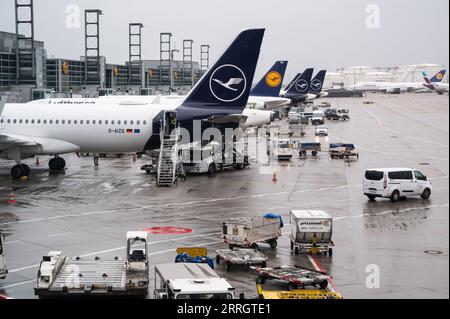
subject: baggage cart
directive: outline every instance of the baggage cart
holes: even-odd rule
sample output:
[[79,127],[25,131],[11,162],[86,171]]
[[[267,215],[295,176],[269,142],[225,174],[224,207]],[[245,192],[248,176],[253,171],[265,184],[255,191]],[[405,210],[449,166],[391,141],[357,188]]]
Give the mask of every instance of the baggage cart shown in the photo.
[[231,250],[235,247],[250,248],[256,248],[258,243],[268,243],[274,250],[277,246],[277,240],[281,235],[281,229],[283,226],[283,222],[281,216],[274,214],[267,214],[262,217],[247,218],[232,222],[222,224],[222,238],[224,242],[228,244]]
[[264,268],[266,265],[268,259],[265,255],[258,251],[253,249],[238,249],[236,248],[232,250],[230,249],[225,249],[217,250],[216,261],[218,265],[223,261],[226,269],[228,272],[232,266],[241,265],[239,266],[249,267],[253,265],[258,265]]
[[301,253],[320,254],[328,255],[332,256],[334,243],[332,240],[332,217],[324,211],[316,210],[292,210],[290,214],[291,231],[290,238],[290,249],[297,254]]
[[354,144],[334,143],[335,144],[330,144],[329,152],[331,159],[347,159],[354,158],[359,159],[359,154],[356,150],[356,148]]
[[308,154],[308,152],[310,152],[312,156],[316,157],[321,150],[321,143],[300,143],[299,148],[299,154],[300,158],[306,158]]

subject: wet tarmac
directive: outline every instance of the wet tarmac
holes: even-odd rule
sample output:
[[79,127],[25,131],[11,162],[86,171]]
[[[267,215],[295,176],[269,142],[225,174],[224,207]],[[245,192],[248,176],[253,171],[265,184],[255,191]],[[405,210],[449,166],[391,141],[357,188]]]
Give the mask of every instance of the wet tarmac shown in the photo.
[[[280,164],[277,171],[278,182],[274,183],[271,174],[262,174],[262,164],[253,162],[250,168],[240,171],[229,170],[214,176],[192,176],[174,188],[156,188],[154,178],[139,170],[145,159],[134,160],[130,157],[101,159],[99,168],[94,167],[92,158],[79,158],[74,155],[65,156],[68,166],[64,174],[49,174],[45,158],[40,158],[40,166],[36,167],[35,160],[25,161],[33,168],[29,181],[12,181],[8,174],[12,162],[0,161],[0,229],[6,236],[6,252],[9,275],[0,282],[0,292],[14,298],[35,298],[33,288],[42,256],[53,250],[62,251],[69,256],[112,258],[125,255],[125,235],[127,231],[162,226],[192,228],[192,233],[177,235],[149,235],[149,248],[151,264],[174,261],[176,248],[182,246],[206,246],[213,257],[215,249],[224,248],[218,233],[222,222],[240,217],[261,215],[270,212],[282,215],[287,224],[290,209],[322,209],[334,216],[334,252],[332,257],[315,256],[316,263],[332,275],[335,289],[346,298],[449,298],[449,97],[427,94],[379,95],[360,99],[326,99],[335,107],[344,107],[350,110],[351,120],[347,122],[329,122],[330,136],[317,138],[309,127],[303,141],[321,141],[325,150],[330,142],[353,142],[361,154],[358,161],[331,160],[326,152],[320,153],[318,159],[294,160]],[[387,200],[367,201],[362,192],[362,176],[366,167],[418,167],[432,179],[434,190],[430,201],[414,198],[394,203]],[[289,246],[289,226],[285,225],[277,250],[261,244],[261,251],[270,257],[268,265],[293,264],[311,267],[311,258],[292,255]],[[215,269],[248,298],[256,297],[255,272],[236,268],[227,273],[221,264]],[[15,194],[16,204],[7,203],[11,192]],[[362,103],[367,100],[375,101],[371,106]],[[376,282],[379,270],[379,288]]]

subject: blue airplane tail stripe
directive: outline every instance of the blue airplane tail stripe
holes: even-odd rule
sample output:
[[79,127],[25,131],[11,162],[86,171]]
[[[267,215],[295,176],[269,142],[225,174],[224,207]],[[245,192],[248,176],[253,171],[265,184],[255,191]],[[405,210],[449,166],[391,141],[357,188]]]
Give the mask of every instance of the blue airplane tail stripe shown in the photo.
[[213,66],[203,76],[187,96],[182,105],[182,107],[203,109],[201,108],[223,110],[223,113],[241,113],[246,106],[253,81],[265,29],[251,29],[241,32]]
[[303,95],[307,94],[309,89],[313,72],[313,68],[309,68],[304,71],[292,85],[287,89],[286,93],[286,97],[292,96]]
[[442,70],[440,71],[430,79],[430,82],[435,83],[440,82],[444,79],[446,72],[446,70]]
[[310,87],[308,93],[315,94],[320,94],[322,90],[322,89],[326,74],[327,71],[326,70],[322,70],[320,71],[319,71],[312,81],[311,80]]
[[277,61],[272,67],[264,76],[253,89],[250,93],[250,95],[255,96],[264,96],[275,97],[279,96],[280,91],[288,62],[286,61]]

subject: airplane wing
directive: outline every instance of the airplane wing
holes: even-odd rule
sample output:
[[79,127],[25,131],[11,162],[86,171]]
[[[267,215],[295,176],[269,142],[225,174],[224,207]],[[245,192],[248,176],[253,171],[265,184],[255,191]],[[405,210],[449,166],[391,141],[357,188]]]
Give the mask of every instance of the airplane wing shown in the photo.
[[79,146],[72,144],[72,143],[60,140],[48,138],[27,136],[17,135],[15,134],[3,133],[0,130],[0,151],[6,150],[17,147],[21,149],[21,151],[29,147],[33,147],[33,154],[46,154],[50,155],[61,154],[74,153],[80,150]]
[[15,146],[21,147],[34,146],[38,146],[39,144],[29,138],[16,135],[6,134],[0,132],[0,150],[3,150],[8,149]]

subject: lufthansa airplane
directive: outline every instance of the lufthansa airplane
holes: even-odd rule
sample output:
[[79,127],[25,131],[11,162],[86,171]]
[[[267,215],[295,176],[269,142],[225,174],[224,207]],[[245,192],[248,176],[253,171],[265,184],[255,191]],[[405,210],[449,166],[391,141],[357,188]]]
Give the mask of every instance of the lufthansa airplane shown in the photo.
[[285,91],[282,93],[282,97],[290,99],[294,104],[302,103],[306,101],[308,97],[312,98],[312,95],[308,95],[309,93],[311,80],[313,73],[314,68],[308,68],[302,73],[297,75],[294,81],[291,81],[290,87],[286,87]]
[[246,118],[242,113],[247,104],[265,30],[261,29],[252,29],[241,32],[214,65],[199,81],[181,103],[148,107],[148,103],[141,101],[114,101],[99,103],[91,100],[53,101],[43,104],[0,104],[0,158],[16,161],[16,164],[11,170],[12,177],[17,179],[30,174],[30,169],[26,164],[20,163],[22,159],[42,155],[54,156],[49,162],[50,170],[61,170],[65,168],[66,163],[59,155],[78,152],[138,152],[160,148],[160,132],[167,129],[175,116],[177,126],[188,131],[193,139],[194,122],[200,123],[202,131],[211,127],[222,129],[237,127]]

